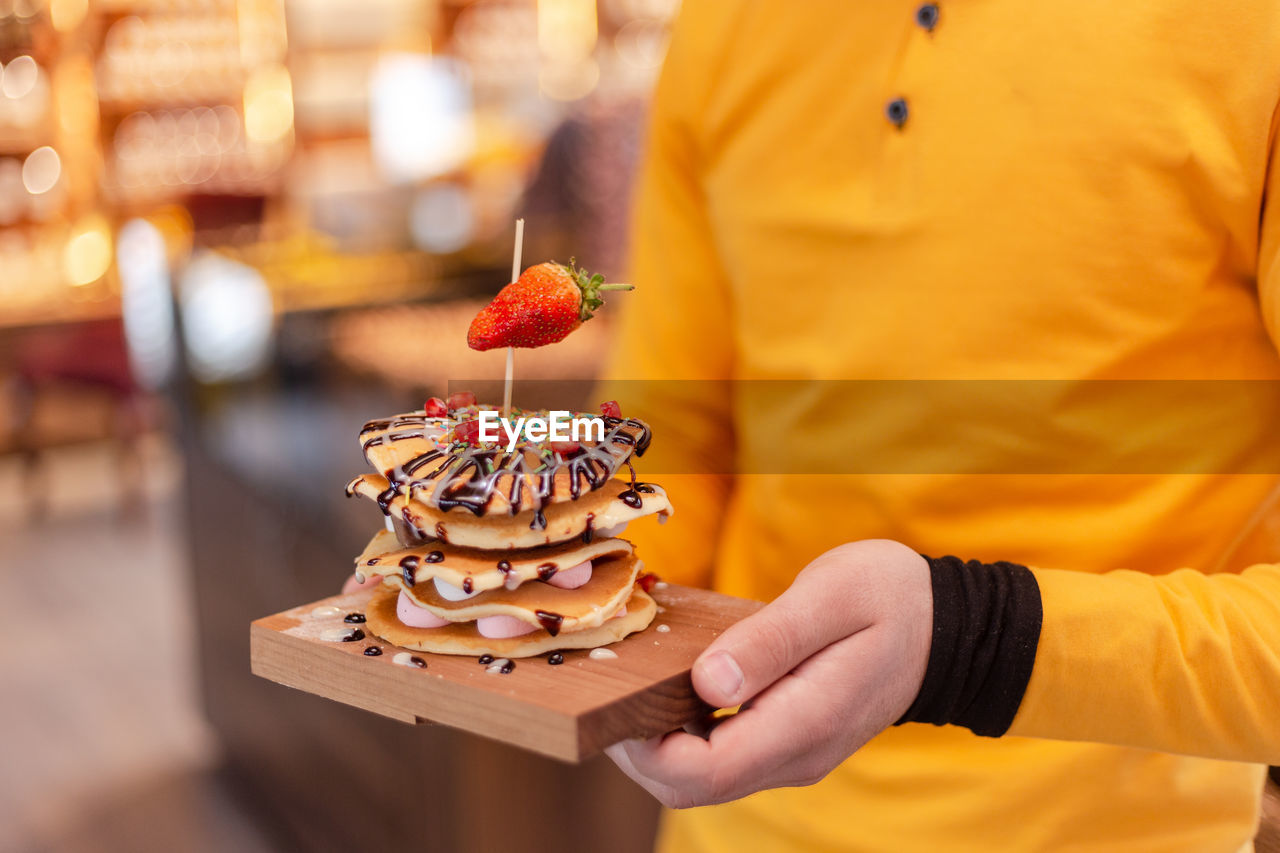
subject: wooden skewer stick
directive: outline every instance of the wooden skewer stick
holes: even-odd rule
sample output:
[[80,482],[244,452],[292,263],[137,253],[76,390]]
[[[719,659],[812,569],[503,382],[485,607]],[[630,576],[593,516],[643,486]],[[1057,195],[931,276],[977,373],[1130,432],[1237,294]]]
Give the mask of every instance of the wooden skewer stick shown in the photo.
[[[514,376],[514,347],[508,347],[507,352],[504,388],[503,416],[510,418],[513,380]],[[511,281],[515,282],[519,277],[521,270],[523,236],[524,230],[524,219],[516,219],[515,243],[513,257]]]

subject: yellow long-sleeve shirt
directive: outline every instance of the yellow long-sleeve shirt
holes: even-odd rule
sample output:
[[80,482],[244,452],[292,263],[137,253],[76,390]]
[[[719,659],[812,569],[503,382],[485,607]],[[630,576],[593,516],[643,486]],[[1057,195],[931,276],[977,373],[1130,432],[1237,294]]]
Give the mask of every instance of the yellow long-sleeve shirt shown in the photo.
[[[1280,93],[1280,5],[1273,0],[1018,3],[1008,0],[941,2],[935,17],[906,2],[686,0],[656,97],[636,218],[633,281],[613,375],[641,379],[981,380],[1280,379],[1280,170],[1276,154]],[[1274,467],[1238,464],[1274,452],[1280,424],[1274,405],[1245,406],[1216,420],[1199,467],[1118,474],[1020,474],[996,457],[973,472],[947,463],[948,424],[918,424],[894,406],[848,410],[847,386],[822,381],[778,387],[767,410],[729,385],[645,384],[640,403],[672,472],[719,446],[754,454],[778,437],[832,436],[830,413],[844,417],[848,442],[906,450],[945,464],[900,473],[660,475],[679,511],[662,531],[633,530],[647,565],[670,579],[769,600],[814,556],[843,541],[888,536],[924,552],[1032,565],[1045,612],[1033,673],[1009,735],[991,740],[958,728],[911,724],[882,733],[815,787],[767,791],[733,804],[667,815],[660,845],[667,851],[965,850],[1232,851],[1250,844],[1266,762],[1280,763],[1280,515],[1267,509],[1280,486]],[[1159,437],[1158,418],[1121,427],[1075,422],[1068,431],[1020,432],[1007,449],[1052,462],[1082,447]],[[1050,425],[1070,416],[1070,406],[1041,413]]]

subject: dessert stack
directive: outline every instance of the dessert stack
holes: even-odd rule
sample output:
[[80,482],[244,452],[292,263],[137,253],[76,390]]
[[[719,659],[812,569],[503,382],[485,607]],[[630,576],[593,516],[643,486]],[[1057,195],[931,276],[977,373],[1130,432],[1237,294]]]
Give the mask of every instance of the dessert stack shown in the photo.
[[[357,576],[382,578],[366,609],[367,629],[388,642],[406,649],[436,653],[519,658],[557,650],[597,648],[648,627],[657,610],[645,587],[652,583],[630,542],[619,538],[628,522],[656,513],[662,521],[673,511],[664,491],[657,485],[637,481],[633,462],[649,446],[650,430],[642,420],[623,417],[616,403],[604,403],[599,416],[605,429],[592,440],[550,442],[499,429],[499,441],[483,441],[479,413],[496,407],[478,405],[474,395],[463,391],[445,401],[433,397],[421,410],[367,423],[359,435],[364,456],[376,473],[361,475],[348,484],[347,493],[374,501],[386,517],[386,529],[378,532],[355,562]],[[514,411],[508,420],[546,418],[549,413]]]

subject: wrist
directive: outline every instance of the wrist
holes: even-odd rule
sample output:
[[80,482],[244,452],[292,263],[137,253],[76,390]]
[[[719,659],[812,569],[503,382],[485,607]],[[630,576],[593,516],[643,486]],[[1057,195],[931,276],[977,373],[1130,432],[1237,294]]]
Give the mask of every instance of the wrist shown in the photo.
[[928,661],[918,695],[898,723],[913,722],[963,726],[982,736],[1000,736],[1009,728],[1023,697],[1034,663],[1042,619],[1040,592],[1034,575],[1026,566],[1005,562],[987,564],[950,557],[927,558],[933,595],[933,629]]

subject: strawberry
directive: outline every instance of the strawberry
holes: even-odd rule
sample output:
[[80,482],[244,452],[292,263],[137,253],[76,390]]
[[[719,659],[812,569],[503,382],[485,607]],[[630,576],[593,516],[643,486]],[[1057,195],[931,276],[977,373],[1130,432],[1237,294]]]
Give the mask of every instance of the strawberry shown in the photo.
[[646,593],[651,592],[660,579],[657,575],[646,571],[638,576],[636,582]]
[[465,408],[476,405],[477,399],[474,393],[470,391],[452,393],[448,398],[447,407],[450,411]]
[[445,401],[437,397],[431,397],[424,403],[424,412],[427,417],[432,418],[447,417],[447,410]]
[[580,443],[575,441],[566,441],[562,442],[550,442],[548,446],[553,452],[563,457],[571,456],[579,451],[581,447]]
[[490,303],[481,310],[473,320],[468,331],[468,346],[481,351],[504,347],[535,348],[560,341],[591,317],[603,303],[600,292],[633,289],[629,284],[606,284],[602,275],[592,275],[575,267],[572,259],[569,268],[554,262],[540,264],[524,271],[516,281],[504,287]]
[[600,409],[603,416],[607,417],[620,419],[622,417],[620,407],[617,401],[610,400],[601,404]]

